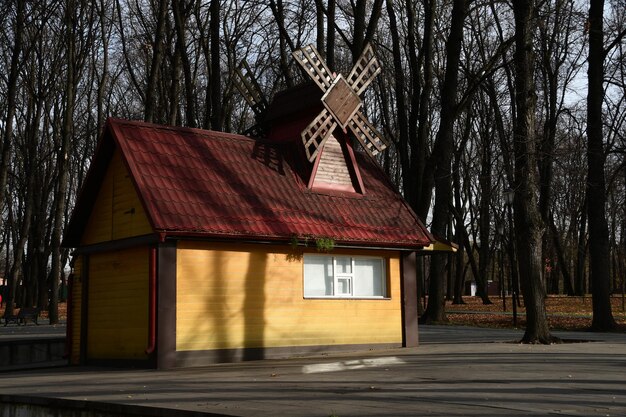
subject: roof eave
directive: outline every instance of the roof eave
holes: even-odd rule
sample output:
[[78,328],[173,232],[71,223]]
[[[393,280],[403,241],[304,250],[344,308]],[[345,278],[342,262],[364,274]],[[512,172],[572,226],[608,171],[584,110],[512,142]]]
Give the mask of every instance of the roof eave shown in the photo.
[[[201,232],[181,231],[159,231],[162,240],[179,240],[184,239],[220,242],[262,244],[279,244],[294,245],[293,236],[264,235],[244,234],[222,234]],[[423,249],[430,244],[430,242],[408,241],[391,241],[369,240],[335,240],[334,248],[353,249],[386,250],[414,251]],[[311,247],[304,243],[306,239],[299,239],[294,242],[299,247]],[[313,243],[317,237],[313,236],[310,238]]]

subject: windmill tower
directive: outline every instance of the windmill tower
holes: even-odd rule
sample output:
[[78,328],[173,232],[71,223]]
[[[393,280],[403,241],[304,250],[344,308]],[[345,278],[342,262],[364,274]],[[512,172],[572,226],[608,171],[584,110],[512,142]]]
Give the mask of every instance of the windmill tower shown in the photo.
[[302,143],[301,148],[307,161],[312,165],[306,180],[309,188],[326,188],[341,191],[364,192],[359,171],[349,137],[350,132],[372,158],[387,148],[388,143],[362,112],[363,103],[360,97],[382,69],[372,47],[368,44],[347,77],[331,72],[316,49],[311,44],[293,52],[293,56],[314,83],[302,86],[276,94],[270,105],[264,97],[248,65],[243,61],[235,71],[234,83],[255,114],[256,124],[246,131],[249,136],[264,137],[266,133],[270,140],[283,142],[292,141],[299,135]]

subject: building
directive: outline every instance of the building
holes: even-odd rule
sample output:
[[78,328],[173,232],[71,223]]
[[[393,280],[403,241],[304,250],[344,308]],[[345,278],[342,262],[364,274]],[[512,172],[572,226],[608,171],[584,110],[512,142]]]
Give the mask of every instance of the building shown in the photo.
[[164,368],[342,350],[417,345],[415,252],[430,245],[434,240],[369,154],[355,151],[345,129],[331,129],[313,154],[303,148],[300,134],[323,108],[316,85],[308,85],[278,96],[262,121],[268,130],[265,140],[240,135],[114,119],[108,119],[66,233],[63,246],[76,248],[68,314],[68,339],[71,364],[124,364]]

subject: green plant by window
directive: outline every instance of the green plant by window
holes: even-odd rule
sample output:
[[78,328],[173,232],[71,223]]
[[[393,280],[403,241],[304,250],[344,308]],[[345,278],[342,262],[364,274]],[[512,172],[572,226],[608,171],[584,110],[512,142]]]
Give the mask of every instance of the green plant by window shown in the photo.
[[335,243],[333,239],[331,238],[320,238],[316,239],[316,247],[318,252],[329,252],[333,250],[334,248]]

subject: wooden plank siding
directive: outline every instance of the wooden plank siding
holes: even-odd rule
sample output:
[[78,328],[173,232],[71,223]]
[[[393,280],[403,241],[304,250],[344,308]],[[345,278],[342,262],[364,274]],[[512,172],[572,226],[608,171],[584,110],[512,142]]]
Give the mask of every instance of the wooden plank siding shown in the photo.
[[72,337],[70,349],[69,363],[75,365],[80,363],[81,339],[81,317],[82,312],[81,308],[83,269],[83,257],[78,255],[73,267],[73,281],[71,298],[72,296],[72,311],[67,312],[68,316],[71,315],[72,319],[71,323],[72,327]]
[[148,247],[92,254],[89,258],[88,292],[89,296],[88,309],[87,359],[119,359],[140,360],[147,359],[145,351],[148,341],[148,300],[149,256]]
[[387,273],[388,299],[304,299],[303,294],[303,261],[301,256],[294,256],[290,248],[274,246],[212,244],[204,242],[181,242],[177,249],[177,310],[176,351],[298,346],[397,343],[399,347],[402,343],[400,280],[400,258],[398,252],[334,250],[332,254],[381,256],[387,259]]
[[348,167],[341,146],[335,137],[331,135],[327,140],[323,149],[312,186],[314,188],[335,188],[347,191],[354,192],[354,188]]
[[116,150],[109,165],[82,238],[81,244],[86,245],[152,233],[152,228],[133,184],[128,171],[120,155],[120,150]]

